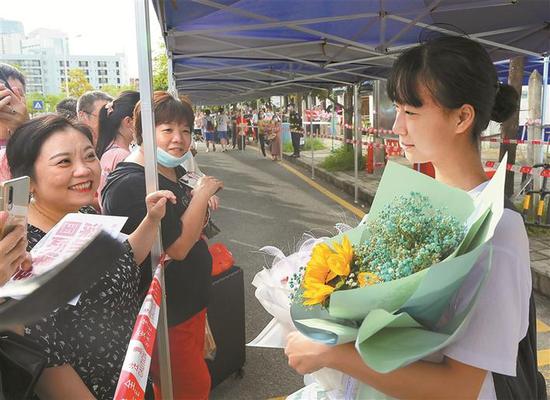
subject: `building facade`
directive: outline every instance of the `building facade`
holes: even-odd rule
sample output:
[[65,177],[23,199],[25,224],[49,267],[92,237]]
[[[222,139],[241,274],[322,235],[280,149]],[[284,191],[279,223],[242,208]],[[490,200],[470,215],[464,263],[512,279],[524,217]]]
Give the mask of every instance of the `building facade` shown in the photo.
[[64,93],[66,89],[65,81],[67,72],[72,69],[82,69],[89,83],[96,89],[100,89],[106,85],[120,86],[129,84],[125,54],[105,55],[69,55],[68,37],[63,32],[47,29],[38,29],[25,36],[23,32],[23,25],[18,21],[0,20],[0,62],[8,63],[23,70],[27,81],[27,89],[28,93],[37,92],[46,94],[55,94]]

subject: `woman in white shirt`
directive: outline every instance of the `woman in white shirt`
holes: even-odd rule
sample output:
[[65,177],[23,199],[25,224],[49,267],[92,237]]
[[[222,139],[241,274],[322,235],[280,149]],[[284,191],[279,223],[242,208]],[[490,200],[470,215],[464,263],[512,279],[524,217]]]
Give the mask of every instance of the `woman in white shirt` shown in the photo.
[[[529,244],[521,216],[517,213],[507,209],[497,227],[493,240],[493,265],[487,283],[481,292],[472,318],[462,337],[435,356],[438,362],[418,361],[389,373],[381,374],[371,369],[364,363],[354,347],[353,343],[331,347],[310,341],[299,333],[290,334],[286,352],[291,367],[304,374],[326,367],[339,370],[392,397],[399,398],[481,398],[485,399],[506,398],[546,398],[544,381],[537,371],[536,352],[536,332],[529,259]],[[466,191],[475,197],[488,181],[481,160],[479,136],[491,120],[502,122],[511,116],[519,104],[518,95],[512,87],[498,82],[495,68],[483,47],[474,41],[460,37],[439,37],[403,53],[395,63],[387,85],[389,97],[394,101],[397,113],[393,129],[399,136],[400,144],[411,163],[433,162],[437,180]],[[460,308],[460,297],[455,305]]]

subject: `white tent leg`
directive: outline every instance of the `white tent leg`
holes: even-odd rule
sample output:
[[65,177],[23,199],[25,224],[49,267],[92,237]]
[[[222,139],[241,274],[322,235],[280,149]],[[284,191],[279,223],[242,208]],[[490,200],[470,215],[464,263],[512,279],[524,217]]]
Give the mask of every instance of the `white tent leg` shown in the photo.
[[[152,109],[152,70],[149,19],[149,0],[135,0],[136,24],[136,35],[138,46],[138,63],[142,126],[143,126],[143,143],[145,163],[146,191],[150,193],[158,190],[158,179],[156,153],[156,141],[154,115]],[[166,311],[166,297],[164,279],[164,270],[160,275],[160,281],[162,290],[161,303],[157,332],[157,340],[160,369],[162,394],[164,399],[172,400],[173,397],[167,322]],[[162,250],[160,231],[151,250],[151,265],[154,272],[158,264]]]

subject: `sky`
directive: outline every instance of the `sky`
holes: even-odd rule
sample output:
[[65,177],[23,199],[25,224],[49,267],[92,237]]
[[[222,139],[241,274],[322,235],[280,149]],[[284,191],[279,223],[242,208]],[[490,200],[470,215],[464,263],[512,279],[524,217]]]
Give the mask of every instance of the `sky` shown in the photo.
[[[113,55],[117,53],[125,53],[127,58],[128,72],[128,77],[138,77],[134,0],[95,0],[91,1],[77,0],[50,0],[46,1],[28,0],[0,0],[0,16],[5,19],[22,21],[26,34],[38,28],[46,28],[58,30],[67,34],[69,38],[69,53],[77,55]],[[153,51],[158,50],[162,37],[159,23],[151,3],[149,9],[150,15],[151,43]]]

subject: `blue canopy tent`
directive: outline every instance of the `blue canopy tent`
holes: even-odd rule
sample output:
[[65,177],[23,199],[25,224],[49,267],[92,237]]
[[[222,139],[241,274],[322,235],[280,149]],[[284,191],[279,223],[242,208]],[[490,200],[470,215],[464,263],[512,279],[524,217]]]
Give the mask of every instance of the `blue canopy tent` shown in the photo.
[[421,37],[433,32],[466,34],[486,46],[495,61],[505,60],[517,55],[523,55],[539,59],[550,50],[550,1],[546,0],[382,0],[378,1],[358,0],[280,0],[274,1],[242,0],[157,0],[155,6],[164,34],[177,89],[180,93],[189,95],[195,103],[222,103],[352,84],[368,79],[381,79],[385,78],[397,54],[407,48],[416,45]]

